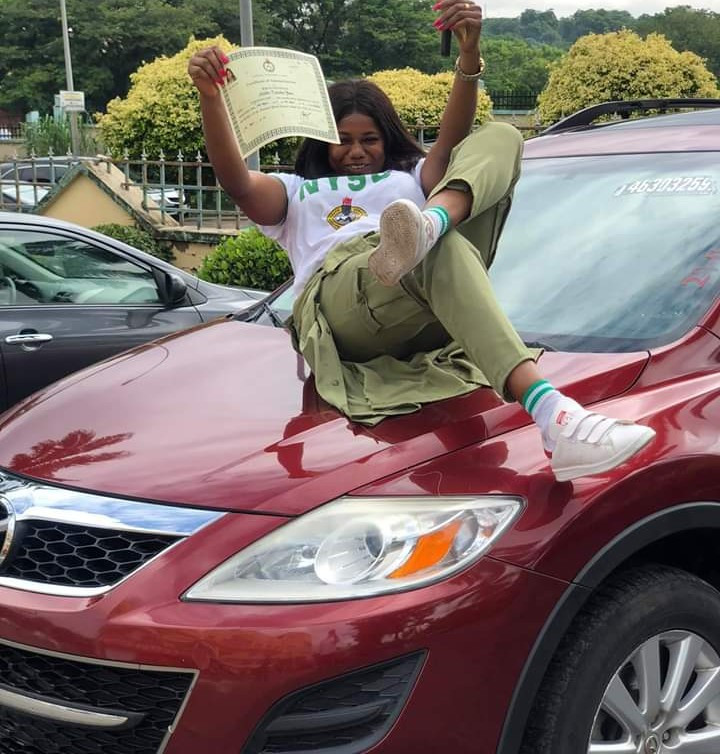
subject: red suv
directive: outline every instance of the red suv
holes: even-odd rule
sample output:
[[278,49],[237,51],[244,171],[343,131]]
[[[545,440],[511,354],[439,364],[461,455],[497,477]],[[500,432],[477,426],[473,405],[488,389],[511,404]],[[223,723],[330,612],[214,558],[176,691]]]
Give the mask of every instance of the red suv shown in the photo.
[[[598,113],[663,108],[667,102],[595,107],[527,143],[524,173],[492,272],[499,297],[526,341],[544,346],[543,372],[565,392],[609,415],[640,421],[656,429],[658,438],[627,464],[606,474],[563,484],[555,482],[537,432],[522,409],[483,389],[368,428],[351,423],[318,399],[304,363],[294,354],[286,331],[229,318],[156,341],[67,377],[3,414],[0,424],[0,754],[360,754],[520,754],[703,754],[720,751],[720,373],[720,109],[590,125]],[[257,314],[277,319],[284,295],[264,301]]]

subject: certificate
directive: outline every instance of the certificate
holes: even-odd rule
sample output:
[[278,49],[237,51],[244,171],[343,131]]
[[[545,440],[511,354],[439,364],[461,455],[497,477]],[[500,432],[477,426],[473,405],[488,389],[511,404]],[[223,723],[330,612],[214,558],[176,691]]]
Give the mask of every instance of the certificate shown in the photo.
[[265,47],[245,47],[229,53],[229,62],[225,65],[228,75],[220,88],[243,159],[266,144],[280,138],[294,136],[307,137],[333,143],[340,143],[324,77],[319,62],[315,56],[286,49]]

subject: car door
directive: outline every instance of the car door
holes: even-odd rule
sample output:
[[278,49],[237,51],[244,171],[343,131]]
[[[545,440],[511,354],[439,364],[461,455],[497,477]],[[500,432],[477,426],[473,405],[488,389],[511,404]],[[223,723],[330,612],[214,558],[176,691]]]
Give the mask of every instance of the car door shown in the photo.
[[8,405],[76,370],[132,347],[200,322],[196,309],[189,303],[169,308],[164,303],[151,267],[109,246],[93,243],[64,229],[39,229],[5,224],[0,230],[0,347],[5,367],[6,399]]

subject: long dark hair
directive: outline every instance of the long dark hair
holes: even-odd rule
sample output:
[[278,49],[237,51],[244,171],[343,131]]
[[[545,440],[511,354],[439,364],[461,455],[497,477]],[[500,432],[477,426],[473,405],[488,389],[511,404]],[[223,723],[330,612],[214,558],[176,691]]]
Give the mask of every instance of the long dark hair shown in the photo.
[[[385,155],[384,169],[411,171],[425,154],[419,143],[407,130],[401,122],[397,112],[386,94],[375,83],[362,79],[354,79],[335,83],[329,86],[328,90],[336,124],[345,116],[356,113],[366,115],[372,118],[383,136]],[[312,179],[336,174],[329,165],[328,143],[311,139],[305,139],[298,152],[294,168],[295,174]]]

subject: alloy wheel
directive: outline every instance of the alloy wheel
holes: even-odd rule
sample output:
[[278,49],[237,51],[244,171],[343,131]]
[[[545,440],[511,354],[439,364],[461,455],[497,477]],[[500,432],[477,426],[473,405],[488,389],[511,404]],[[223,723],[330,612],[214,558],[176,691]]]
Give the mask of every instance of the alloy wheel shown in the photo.
[[693,632],[676,630],[655,635],[639,646],[616,671],[606,688],[594,719],[586,754],[703,754],[720,751],[720,655],[706,640]]

